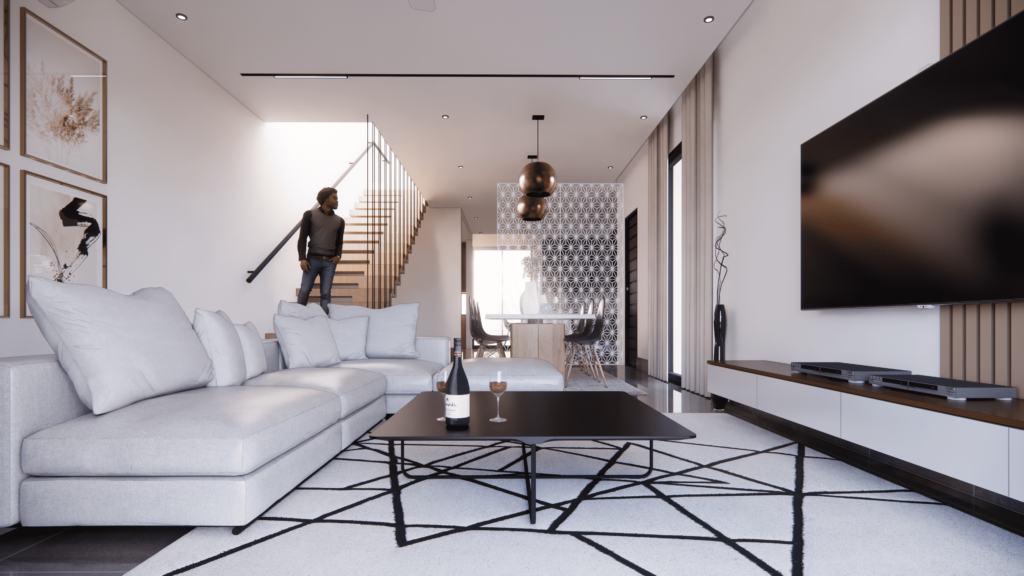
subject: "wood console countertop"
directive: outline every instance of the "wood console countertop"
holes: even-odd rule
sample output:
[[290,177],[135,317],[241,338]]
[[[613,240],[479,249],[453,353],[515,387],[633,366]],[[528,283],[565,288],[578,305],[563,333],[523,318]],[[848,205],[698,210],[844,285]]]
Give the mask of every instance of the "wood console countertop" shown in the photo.
[[1024,402],[1020,399],[1009,401],[982,399],[959,401],[952,401],[945,398],[880,387],[875,387],[870,384],[853,384],[820,376],[792,372],[789,364],[767,361],[730,361],[720,362],[708,361],[709,365],[717,366],[842,392],[972,419],[1024,430]]

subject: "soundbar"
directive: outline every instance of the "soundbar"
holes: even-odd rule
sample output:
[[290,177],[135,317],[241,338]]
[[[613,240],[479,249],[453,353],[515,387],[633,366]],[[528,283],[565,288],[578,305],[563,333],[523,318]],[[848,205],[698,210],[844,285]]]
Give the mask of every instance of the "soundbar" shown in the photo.
[[838,379],[846,380],[852,383],[865,383],[870,375],[910,375],[910,371],[835,362],[791,362],[791,368],[793,372],[817,375]]
[[952,400],[981,399],[989,399],[1010,400],[1018,398],[1018,390],[1013,387],[918,375],[896,376],[873,375],[868,379],[872,385],[905,390],[937,396],[942,396]]

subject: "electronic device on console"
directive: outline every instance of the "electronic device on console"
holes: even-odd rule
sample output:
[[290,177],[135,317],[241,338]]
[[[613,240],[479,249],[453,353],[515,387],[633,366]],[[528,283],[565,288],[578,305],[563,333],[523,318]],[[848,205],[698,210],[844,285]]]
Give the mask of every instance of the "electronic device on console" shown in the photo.
[[873,386],[880,386],[945,397],[951,400],[984,399],[1012,400],[1018,398],[1018,390],[1013,387],[918,375],[895,376],[873,375],[868,379]]
[[824,376],[830,378],[846,380],[852,383],[865,383],[870,375],[910,375],[910,371],[868,366],[837,362],[791,362],[791,370],[794,372]]

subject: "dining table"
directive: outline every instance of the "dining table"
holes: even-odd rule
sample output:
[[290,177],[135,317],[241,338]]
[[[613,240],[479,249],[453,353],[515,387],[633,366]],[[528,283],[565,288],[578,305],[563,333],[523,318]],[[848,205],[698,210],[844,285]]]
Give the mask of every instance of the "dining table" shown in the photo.
[[486,319],[494,320],[519,321],[510,324],[511,342],[511,357],[544,359],[549,362],[565,376],[565,331],[564,322],[576,320],[595,320],[596,314],[573,314],[537,313],[535,314],[485,314]]

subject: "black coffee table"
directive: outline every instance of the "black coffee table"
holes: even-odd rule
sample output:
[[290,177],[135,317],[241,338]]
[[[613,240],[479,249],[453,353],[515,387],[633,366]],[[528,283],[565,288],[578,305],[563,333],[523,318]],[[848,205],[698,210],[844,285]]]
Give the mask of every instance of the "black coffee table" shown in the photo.
[[[647,477],[653,469],[654,440],[679,440],[696,438],[695,434],[625,392],[507,392],[501,398],[501,415],[508,420],[503,423],[493,423],[488,420],[495,415],[496,403],[495,394],[488,392],[471,392],[471,422],[468,431],[447,431],[444,421],[435,420],[444,413],[443,395],[436,392],[423,392],[369,434],[371,438],[388,441],[393,455],[395,441],[401,443],[400,472],[410,478],[418,478],[405,470],[405,441],[508,441],[520,443],[523,450],[524,473],[500,473],[481,475],[450,474],[445,466],[431,466],[435,473],[431,478],[472,479],[519,478],[526,480],[531,524],[536,522],[536,478],[626,479]],[[629,475],[570,475],[538,473],[536,469],[536,446],[545,442],[568,440],[631,440],[648,441],[650,458],[646,473]],[[530,449],[528,466],[525,452],[528,445]]]

